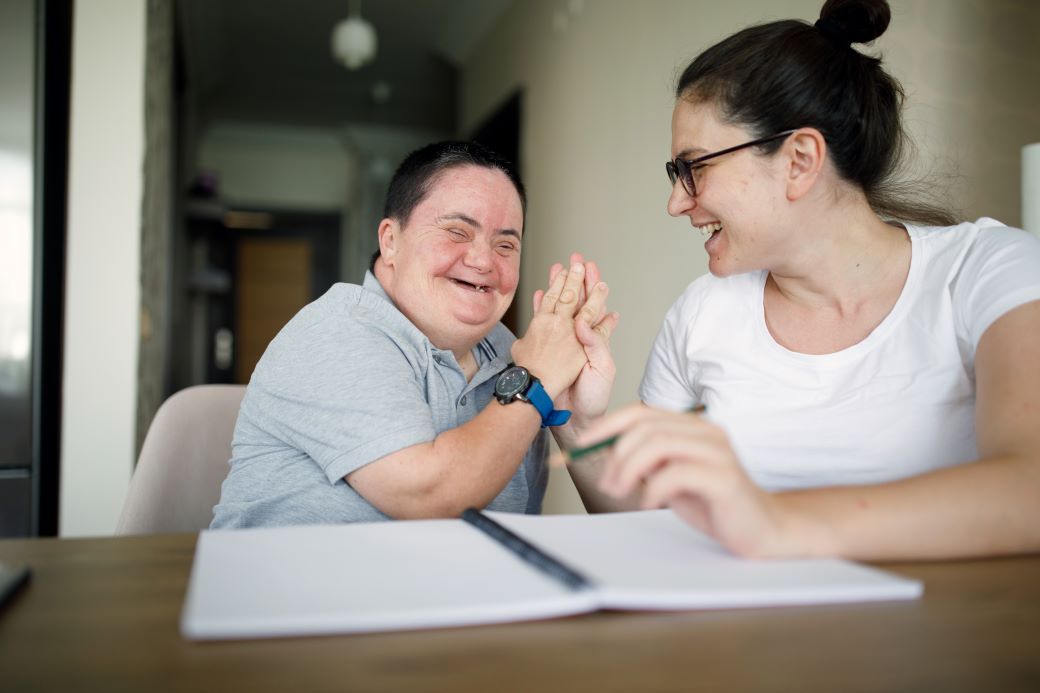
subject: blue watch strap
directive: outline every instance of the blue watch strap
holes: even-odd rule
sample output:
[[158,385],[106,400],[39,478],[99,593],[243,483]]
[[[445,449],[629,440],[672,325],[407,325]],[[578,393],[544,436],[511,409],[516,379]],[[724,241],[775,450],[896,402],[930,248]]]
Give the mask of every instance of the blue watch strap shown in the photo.
[[553,408],[553,401],[539,381],[535,378],[525,394],[528,401],[538,410],[542,418],[542,428],[562,425],[570,419],[571,412],[567,410],[557,410]]

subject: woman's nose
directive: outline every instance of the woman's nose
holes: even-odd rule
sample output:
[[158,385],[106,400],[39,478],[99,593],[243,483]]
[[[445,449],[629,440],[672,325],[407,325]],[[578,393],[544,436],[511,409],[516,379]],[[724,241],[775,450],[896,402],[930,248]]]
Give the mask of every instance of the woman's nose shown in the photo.
[[667,204],[667,210],[669,214],[674,217],[680,216],[689,212],[696,204],[696,199],[688,193],[680,181],[677,179],[672,188]]

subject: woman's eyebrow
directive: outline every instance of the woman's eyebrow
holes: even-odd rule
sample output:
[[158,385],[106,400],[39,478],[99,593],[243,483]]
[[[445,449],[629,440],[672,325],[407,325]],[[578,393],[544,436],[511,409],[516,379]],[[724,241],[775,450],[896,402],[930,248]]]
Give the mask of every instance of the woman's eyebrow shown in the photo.
[[674,159],[687,159],[696,158],[697,155],[705,154],[709,152],[702,147],[692,147],[684,149],[677,153]]

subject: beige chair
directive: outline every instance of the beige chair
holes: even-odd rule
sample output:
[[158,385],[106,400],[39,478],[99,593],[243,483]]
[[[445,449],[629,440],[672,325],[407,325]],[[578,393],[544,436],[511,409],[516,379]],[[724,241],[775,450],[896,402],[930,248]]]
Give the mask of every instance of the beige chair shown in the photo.
[[238,385],[201,385],[187,388],[174,394],[162,404],[149,427],[116,530],[116,534],[134,534],[196,532],[208,526],[212,519],[212,510],[219,500],[221,485],[227,474],[234,426],[246,386]]

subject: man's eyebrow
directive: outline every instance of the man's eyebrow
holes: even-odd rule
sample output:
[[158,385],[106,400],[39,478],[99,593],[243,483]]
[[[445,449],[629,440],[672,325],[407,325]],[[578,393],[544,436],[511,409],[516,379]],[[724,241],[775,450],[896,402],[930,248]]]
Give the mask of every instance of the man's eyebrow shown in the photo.
[[[436,223],[442,223],[446,221],[460,221],[478,229],[483,228],[478,221],[467,215],[462,213],[449,213],[436,218]],[[521,240],[522,236],[519,231],[512,229],[501,229],[496,232],[500,235],[507,235],[516,237]]]
[[455,220],[463,222],[476,228],[481,228],[481,224],[471,217],[462,213],[451,213],[440,216],[436,220],[438,223]]

